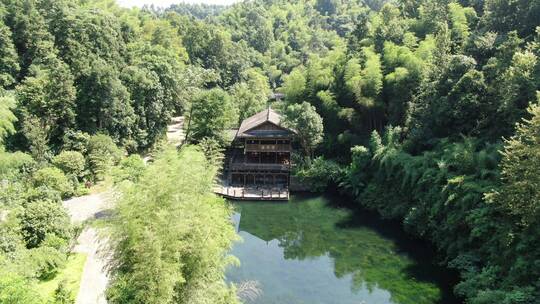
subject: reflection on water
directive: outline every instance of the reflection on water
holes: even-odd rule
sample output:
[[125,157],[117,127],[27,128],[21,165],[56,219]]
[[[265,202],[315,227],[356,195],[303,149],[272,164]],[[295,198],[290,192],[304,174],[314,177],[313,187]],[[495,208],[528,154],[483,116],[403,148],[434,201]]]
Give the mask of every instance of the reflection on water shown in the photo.
[[231,267],[227,273],[227,279],[232,282],[258,281],[262,294],[254,302],[247,299],[246,303],[267,304],[409,304],[457,303],[455,299],[448,298],[448,288],[442,287],[437,275],[441,269],[431,266],[429,259],[418,261],[418,255],[414,253],[415,246],[403,246],[403,233],[395,227],[385,227],[388,223],[373,218],[373,214],[355,212],[334,206],[339,202],[339,198],[317,197],[295,197],[289,203],[264,202],[252,202],[236,203],[238,213],[234,216],[237,230],[243,241],[236,244],[231,252],[241,261],[241,267]]

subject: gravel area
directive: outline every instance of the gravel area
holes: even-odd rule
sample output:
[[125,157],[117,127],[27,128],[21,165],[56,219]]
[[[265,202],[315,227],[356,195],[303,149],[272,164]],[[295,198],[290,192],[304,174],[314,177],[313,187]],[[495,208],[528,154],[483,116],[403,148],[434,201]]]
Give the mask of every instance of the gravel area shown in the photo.
[[73,223],[80,223],[86,220],[98,218],[104,216],[104,212],[105,213],[112,208],[110,197],[110,193],[101,193],[97,194],[93,194],[74,198],[67,200],[63,202],[64,207],[67,209]]

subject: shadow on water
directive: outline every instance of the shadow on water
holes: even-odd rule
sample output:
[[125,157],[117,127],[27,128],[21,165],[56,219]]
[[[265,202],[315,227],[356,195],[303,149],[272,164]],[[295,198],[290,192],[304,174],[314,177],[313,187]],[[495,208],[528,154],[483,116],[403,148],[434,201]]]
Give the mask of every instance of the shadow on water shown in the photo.
[[227,276],[230,281],[257,280],[267,287],[263,299],[252,302],[257,304],[276,303],[340,303],[427,304],[451,304],[460,303],[451,293],[457,277],[455,273],[435,264],[435,249],[427,243],[408,236],[397,221],[382,220],[378,214],[360,208],[348,198],[334,195],[302,195],[294,195],[289,203],[248,202],[234,203],[238,211],[238,229],[245,242],[236,244],[232,253],[239,258],[242,264],[239,269],[230,269]]
[[[453,293],[453,288],[459,281],[459,273],[438,263],[439,258],[436,249],[430,242],[416,238],[404,231],[402,223],[398,220],[384,219],[375,211],[366,209],[356,203],[350,198],[336,194],[326,194],[328,201],[328,206],[332,208],[345,208],[351,211],[350,215],[335,224],[337,228],[342,229],[368,228],[376,232],[385,238],[394,242],[397,253],[407,255],[415,262],[404,269],[410,278],[425,282],[430,282],[438,286],[441,291],[441,296],[437,304],[450,304],[463,303],[462,299],[458,299]],[[311,197],[313,194],[302,194],[302,196]]]

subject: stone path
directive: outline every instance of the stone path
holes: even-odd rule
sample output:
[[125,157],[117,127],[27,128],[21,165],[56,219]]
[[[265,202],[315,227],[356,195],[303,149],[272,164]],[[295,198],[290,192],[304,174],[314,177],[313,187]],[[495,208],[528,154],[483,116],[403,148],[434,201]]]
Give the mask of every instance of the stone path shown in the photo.
[[176,117],[172,118],[171,124],[168,125],[167,133],[167,137],[168,141],[176,147],[180,145],[184,139],[185,135],[183,130],[184,118],[183,116],[178,116],[180,117]]
[[0,210],[0,223],[6,220],[7,219],[8,211],[6,210]]
[[[106,304],[105,293],[107,285],[109,280],[106,269],[110,256],[107,251],[107,239],[99,235],[97,229],[92,227],[86,227],[77,239],[77,245],[73,248],[73,252],[82,253],[87,254],[87,259],[83,270],[80,287],[76,300],[76,304]],[[107,198],[108,194],[94,194],[75,198],[63,202],[71,217],[73,223],[80,223],[86,220],[93,219],[97,219],[106,216],[111,207],[110,199]]]
[[[166,134],[168,142],[175,147],[179,147],[185,139],[184,129],[183,131],[184,117],[182,116],[172,118],[170,123],[167,128],[167,134]],[[146,155],[143,159],[145,164],[152,160],[152,155]]]

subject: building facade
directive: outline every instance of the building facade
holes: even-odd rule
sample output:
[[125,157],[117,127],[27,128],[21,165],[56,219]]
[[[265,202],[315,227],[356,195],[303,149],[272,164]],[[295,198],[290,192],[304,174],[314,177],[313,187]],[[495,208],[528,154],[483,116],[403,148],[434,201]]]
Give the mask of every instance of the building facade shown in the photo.
[[242,122],[240,127],[237,131],[231,147],[231,156],[229,160],[228,168],[227,172],[229,185],[241,187],[269,187],[288,188],[290,180],[291,160],[292,147],[291,142],[295,134],[294,130],[282,126],[281,121],[281,116],[269,107],[269,108],[246,119]]

